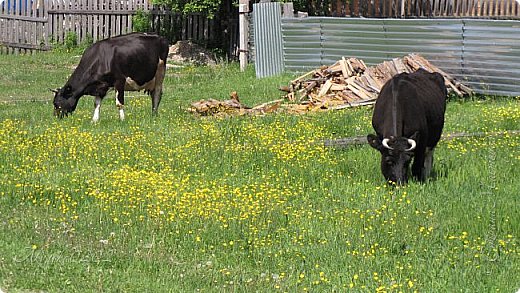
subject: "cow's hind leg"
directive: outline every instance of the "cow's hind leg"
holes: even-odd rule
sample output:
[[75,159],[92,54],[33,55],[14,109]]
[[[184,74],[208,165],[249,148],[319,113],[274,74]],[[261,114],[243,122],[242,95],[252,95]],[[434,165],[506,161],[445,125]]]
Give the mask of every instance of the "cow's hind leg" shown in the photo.
[[124,108],[124,91],[116,91],[117,95],[116,93],[115,104],[119,111],[119,116],[121,121],[123,121],[125,119]]
[[153,114],[157,114],[162,95],[163,81],[165,76],[166,66],[165,61],[161,59],[159,59],[159,61],[155,77],[155,85],[154,89],[150,92],[150,95],[152,99],[152,112]]
[[94,106],[94,111],[92,119],[92,123],[93,121],[95,123],[99,121],[100,113],[100,109],[102,98],[103,97],[97,96],[95,97]]

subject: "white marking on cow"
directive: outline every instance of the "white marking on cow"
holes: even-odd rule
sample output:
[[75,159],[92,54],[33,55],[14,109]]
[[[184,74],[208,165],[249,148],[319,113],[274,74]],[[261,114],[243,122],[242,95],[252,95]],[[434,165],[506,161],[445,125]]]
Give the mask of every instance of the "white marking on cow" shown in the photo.
[[148,90],[153,90],[155,87],[155,77],[151,80],[147,82],[142,85],[140,85],[131,78],[129,77],[127,77],[125,81],[125,86],[124,90],[127,91],[131,91]]
[[130,77],[126,77],[125,82],[125,91],[139,91],[144,89],[145,90],[151,91],[155,90],[156,87],[162,85],[160,84],[156,84],[156,80],[157,80],[159,76],[164,75],[164,67],[163,69],[164,60],[160,59],[159,60],[158,65],[154,78],[147,82],[142,85],[140,85]]
[[100,109],[102,98],[96,96],[95,99],[95,107],[92,119],[92,123],[93,121],[95,123],[99,121],[100,113]]
[[116,96],[115,100],[116,106],[119,110],[119,116],[121,121],[123,121],[125,117],[124,110],[124,105],[120,103],[120,102],[117,97],[118,93],[116,90]]
[[423,176],[424,174],[424,179],[428,178],[431,172],[433,163],[433,157],[434,149],[427,147],[425,151],[424,171]]

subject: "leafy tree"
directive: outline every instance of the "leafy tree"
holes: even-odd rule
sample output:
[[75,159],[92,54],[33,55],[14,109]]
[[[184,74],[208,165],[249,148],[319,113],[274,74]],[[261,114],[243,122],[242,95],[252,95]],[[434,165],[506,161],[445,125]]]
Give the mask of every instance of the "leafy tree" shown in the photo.
[[183,13],[190,13],[199,12],[206,13],[210,19],[212,18],[218,10],[222,2],[221,0],[154,0],[153,2],[154,4],[163,5],[175,11]]

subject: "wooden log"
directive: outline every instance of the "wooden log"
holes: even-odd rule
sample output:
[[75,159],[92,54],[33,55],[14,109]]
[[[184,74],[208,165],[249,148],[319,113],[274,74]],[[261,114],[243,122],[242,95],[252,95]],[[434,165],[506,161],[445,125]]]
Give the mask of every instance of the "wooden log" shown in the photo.
[[346,89],[346,84],[341,84],[333,83],[330,88],[330,91],[342,91]]
[[364,77],[365,77],[367,81],[369,87],[376,92],[379,93],[381,89],[383,84],[380,84],[377,80],[376,78],[372,77],[368,71],[367,70],[363,76]]
[[402,58],[394,58],[392,61],[392,62],[398,73],[402,73],[404,72],[409,73],[409,72],[405,66]]
[[372,97],[371,95],[367,93],[361,88],[356,87],[355,83],[351,83],[353,84],[348,84],[347,87],[350,90],[355,93],[359,100],[368,100],[372,99]]
[[351,75],[351,73],[348,68],[347,63],[347,62],[343,56],[342,59],[340,63],[341,67],[342,74],[345,79],[350,77]]
[[362,81],[360,79],[356,79],[355,81],[354,79],[353,85],[355,86],[367,96],[371,98],[373,98],[374,92],[372,92],[372,90],[368,88],[366,88]]
[[354,59],[353,58],[349,58],[346,62],[347,67],[350,72],[350,76],[354,76],[355,72],[356,72],[353,65],[352,66],[352,62],[354,62]]
[[324,96],[329,90],[330,89],[332,85],[332,81],[331,80],[327,80],[323,86],[321,88],[318,94],[318,97]]
[[356,99],[350,96],[348,91],[344,90],[342,91],[337,92],[337,96],[339,97],[348,103],[350,103],[352,101],[356,100]]
[[334,63],[334,64],[328,67],[328,68],[324,71],[331,74],[337,73],[335,72],[340,72],[342,70],[341,67],[340,62],[341,64],[341,60]]
[[292,84],[297,83],[311,75],[314,75],[315,71],[315,70],[311,71],[310,71],[302,75],[291,81]]
[[319,81],[312,81],[307,85],[306,85],[304,89],[307,94],[311,92],[316,86],[317,88],[318,82]]
[[367,100],[355,102],[343,105],[339,105],[334,107],[330,107],[329,110],[339,110],[353,107],[366,106],[375,104],[376,100],[374,99],[370,100]]

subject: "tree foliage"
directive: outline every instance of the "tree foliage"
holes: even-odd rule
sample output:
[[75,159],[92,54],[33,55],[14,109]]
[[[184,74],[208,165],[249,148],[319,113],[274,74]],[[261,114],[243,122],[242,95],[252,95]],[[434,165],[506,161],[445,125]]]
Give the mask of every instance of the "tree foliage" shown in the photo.
[[195,13],[197,12],[206,13],[210,18],[214,16],[222,2],[221,0],[154,0],[153,3],[159,5],[163,5],[177,12],[184,13]]

